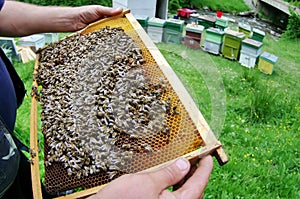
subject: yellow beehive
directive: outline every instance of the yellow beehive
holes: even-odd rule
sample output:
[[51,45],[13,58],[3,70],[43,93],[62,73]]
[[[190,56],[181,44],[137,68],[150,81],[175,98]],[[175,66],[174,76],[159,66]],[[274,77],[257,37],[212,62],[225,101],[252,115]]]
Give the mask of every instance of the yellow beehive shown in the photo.
[[262,72],[271,75],[274,71],[277,63],[278,57],[274,55],[267,52],[264,52],[264,53],[260,55],[258,65],[258,69]]

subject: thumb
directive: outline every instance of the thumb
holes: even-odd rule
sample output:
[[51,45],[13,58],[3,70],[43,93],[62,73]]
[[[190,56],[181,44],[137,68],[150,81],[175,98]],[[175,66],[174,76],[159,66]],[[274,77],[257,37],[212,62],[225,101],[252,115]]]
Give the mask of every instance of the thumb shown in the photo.
[[156,190],[162,190],[179,182],[188,172],[190,168],[190,164],[188,160],[181,158],[179,158],[170,164],[155,171],[148,173],[148,175],[151,179],[153,183],[157,188]]

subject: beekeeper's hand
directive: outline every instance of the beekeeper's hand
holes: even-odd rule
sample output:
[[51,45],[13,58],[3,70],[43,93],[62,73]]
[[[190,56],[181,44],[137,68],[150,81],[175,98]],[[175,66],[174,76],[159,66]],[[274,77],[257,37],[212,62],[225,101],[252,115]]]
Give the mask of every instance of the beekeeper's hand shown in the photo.
[[49,6],[39,6],[31,4],[14,1],[5,1],[2,9],[0,13],[0,36],[23,36],[32,34],[36,33],[49,32],[71,32],[79,30],[85,27],[89,24],[103,18],[116,15],[122,12],[121,8],[116,9],[102,6],[100,5],[92,5],[77,7]]
[[202,198],[206,186],[208,182],[211,171],[212,171],[213,163],[211,156],[208,156],[200,160],[198,167],[182,186],[175,191],[171,192],[165,189],[176,184],[183,179],[190,172],[190,163],[184,159],[178,159],[169,165],[158,169],[154,171],[141,173],[124,175],[108,184],[108,185],[98,191],[98,193],[88,199],[120,199],[118,198],[127,199],[196,199]]

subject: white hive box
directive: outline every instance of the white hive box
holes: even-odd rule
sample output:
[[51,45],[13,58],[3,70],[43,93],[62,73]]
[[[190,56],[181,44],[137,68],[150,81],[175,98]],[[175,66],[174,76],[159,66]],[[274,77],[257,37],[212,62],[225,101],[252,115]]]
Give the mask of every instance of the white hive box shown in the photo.
[[34,51],[38,50],[38,49],[43,47],[45,44],[45,39],[44,35],[40,34],[34,34],[36,35],[32,35],[20,38],[19,42],[20,46],[27,46],[32,47]]
[[240,62],[242,66],[244,66],[248,68],[254,68],[257,60],[258,56],[252,55],[254,54],[249,54],[247,53],[242,50],[240,54],[239,62]]
[[220,53],[221,49],[221,46],[223,45],[220,44],[205,40],[204,45],[204,50],[210,53],[217,55]]
[[151,18],[148,22],[148,34],[152,41],[155,42],[162,42],[163,38],[165,23],[166,21],[162,19],[156,18]]
[[150,0],[145,1],[139,0],[113,0],[112,3],[113,7],[116,8],[120,7],[124,9],[129,9],[133,15],[145,15],[150,17],[148,18],[158,17],[163,19],[167,19],[168,5],[168,0]]
[[45,43],[49,44],[50,43],[57,42],[58,40],[58,33],[43,33],[43,34],[45,38]]
[[261,48],[262,50],[263,43],[249,38],[247,38],[243,40],[242,41],[240,56],[239,61],[241,64],[242,65],[249,68],[254,68],[257,61],[258,57],[261,53]]
[[5,37],[0,37],[0,46],[4,52],[8,51],[6,55],[7,55],[10,60],[13,58],[18,59],[16,60],[20,60],[20,55],[17,49],[15,40],[13,39],[15,38]]
[[245,38],[247,39],[242,40],[241,50],[245,52],[254,56],[259,56],[261,53],[262,48],[263,44],[263,43],[249,38]]

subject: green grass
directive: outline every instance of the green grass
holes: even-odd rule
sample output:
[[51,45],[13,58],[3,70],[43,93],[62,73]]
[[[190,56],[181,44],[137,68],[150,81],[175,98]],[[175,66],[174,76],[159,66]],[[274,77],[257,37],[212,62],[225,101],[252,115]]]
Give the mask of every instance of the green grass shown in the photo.
[[[23,64],[19,62],[14,62],[14,65],[17,71],[24,83],[27,91],[27,93],[24,99],[22,106],[18,109],[17,114],[17,116],[15,128],[15,133],[18,138],[27,146],[30,147],[30,120],[31,98],[31,91],[33,76],[34,61],[32,61],[25,64]],[[41,170],[41,177],[43,180],[44,176],[44,155],[42,150],[40,150],[39,153],[39,162]],[[43,136],[40,130],[41,128],[41,124],[42,123],[38,122],[39,127],[38,125],[39,132],[38,136],[39,140],[39,148],[43,150]],[[28,158],[30,158],[29,154],[24,153],[26,154]]]
[[[221,57],[208,54],[200,50],[192,50],[180,45],[158,44],[159,48],[194,99],[197,105],[215,133],[224,145],[225,150],[229,158],[229,162],[222,167],[218,166],[216,161],[207,190],[204,198],[299,198],[300,194],[299,186],[300,180],[300,93],[299,85],[300,81],[299,63],[300,61],[299,40],[291,40],[281,39],[277,42],[269,36],[265,38],[263,50],[277,55],[279,59],[274,74],[268,75],[261,73],[257,68],[251,69],[243,67],[238,63]],[[16,135],[29,146],[30,94],[34,61],[27,64],[15,63],[15,67],[25,83],[28,94],[18,112],[16,127]],[[43,157],[40,153],[40,164],[43,169]],[[38,135],[42,142],[42,134]],[[39,147],[43,148],[41,142]]]
[[193,5],[196,7],[200,8],[204,6],[208,6],[211,10],[217,11],[215,10],[220,10],[233,13],[245,11],[250,9],[249,8],[245,3],[243,0],[232,0],[220,1],[202,0],[192,0],[191,3]]
[[[268,36],[264,42],[263,50],[277,55],[279,58],[274,75],[267,75],[260,72],[257,68],[249,69],[242,66],[238,63],[221,57],[207,54],[200,51],[190,50],[183,46],[177,46],[162,44],[157,44],[163,54],[174,70],[190,92],[195,93],[200,90],[202,94],[196,96],[196,103],[210,125],[214,130],[213,115],[213,110],[211,102],[214,96],[209,94],[207,89],[212,83],[204,80],[204,85],[199,85],[203,80],[202,72],[198,69],[198,77],[195,69],[199,68],[199,64],[217,68],[223,80],[218,80],[219,84],[224,86],[226,93],[226,118],[224,124],[221,128],[221,133],[217,132],[218,137],[224,145],[225,150],[229,158],[229,162],[221,168],[216,162],[206,193],[205,198],[300,198],[300,170],[300,92],[299,88],[300,78],[299,66],[300,56],[298,47],[300,40],[287,40],[283,39],[276,41]],[[187,59],[191,64],[186,67]],[[190,78],[197,80],[189,83]],[[207,56],[212,60],[210,62]]]

